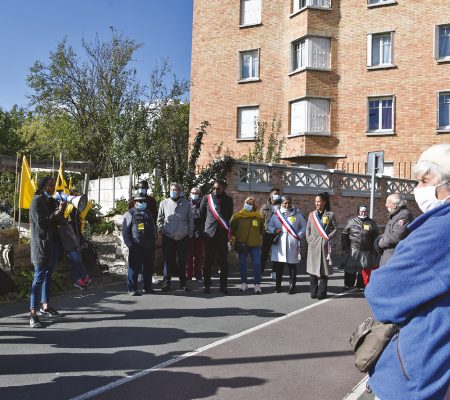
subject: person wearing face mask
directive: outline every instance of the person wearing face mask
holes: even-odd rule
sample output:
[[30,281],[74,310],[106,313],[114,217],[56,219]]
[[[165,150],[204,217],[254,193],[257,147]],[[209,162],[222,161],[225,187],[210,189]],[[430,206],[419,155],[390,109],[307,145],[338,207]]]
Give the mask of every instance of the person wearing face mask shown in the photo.
[[63,250],[60,236],[57,227],[64,217],[64,213],[67,203],[63,202],[58,203],[53,197],[55,190],[55,179],[49,176],[41,179],[30,207],[30,214],[31,236],[30,240],[31,260],[34,267],[34,275],[30,295],[30,314],[29,323],[32,328],[37,328],[42,326],[37,315],[53,317],[57,317],[61,314],[53,308],[49,306],[50,290],[52,276],[58,259]]
[[409,231],[407,227],[409,223],[413,221],[413,216],[406,206],[406,201],[403,196],[397,193],[389,195],[386,199],[386,206],[388,213],[388,221],[383,234],[376,238],[374,245],[377,252],[381,255],[380,266],[385,265],[394,252],[396,247],[400,241],[407,237]]
[[189,201],[181,196],[182,189],[180,184],[175,182],[170,184],[169,197],[160,203],[158,215],[157,226],[163,240],[163,249],[168,274],[164,276],[162,290],[166,291],[170,290],[171,281],[171,277],[176,271],[179,278],[180,289],[188,292],[189,288],[186,281],[186,265],[188,246],[188,240],[193,237],[194,227],[194,222],[191,205]]
[[375,221],[368,217],[368,209],[366,205],[360,204],[357,211],[357,216],[349,220],[341,235],[341,241],[343,250],[349,254],[346,260],[344,279],[344,291],[354,287],[356,279],[356,287],[361,290],[365,287],[361,269],[372,268],[375,264],[377,255],[374,249],[374,241],[379,232]]
[[[141,194],[145,196],[147,205],[147,209],[152,215],[153,220],[156,225],[156,223],[158,214],[158,210],[157,205],[155,198],[150,195],[150,191],[148,181],[144,180],[143,180],[139,182],[139,183],[137,191]],[[134,206],[134,200],[132,199],[128,201],[128,209],[132,209]]]
[[203,239],[204,224],[201,217],[200,208],[201,200],[202,200],[200,187],[193,187],[190,192],[190,201],[192,214],[194,222],[194,229],[192,238],[189,238],[187,259],[186,274],[187,281],[191,281],[194,275],[197,281],[202,280],[202,267],[204,259],[204,237]]
[[227,284],[228,274],[228,245],[231,235],[229,223],[233,213],[233,199],[225,193],[226,183],[222,181],[214,181],[212,193],[203,198],[200,207],[202,219],[205,224],[204,236],[205,244],[204,290],[206,294],[210,293],[212,270],[213,265],[216,261],[220,269],[220,291],[225,294],[228,294]]
[[291,195],[283,195],[279,210],[275,209],[273,214],[268,223],[268,231],[277,236],[273,243],[271,253],[271,258],[276,275],[276,287],[275,292],[279,293],[283,291],[281,285],[284,266],[287,263],[289,270],[289,282],[290,284],[288,293],[293,295],[296,291],[296,285],[297,265],[301,259],[300,252],[301,239],[305,232],[306,228],[306,221],[304,216],[297,208],[293,207]]
[[261,214],[257,209],[256,205],[256,201],[253,197],[249,197],[244,200],[243,208],[238,212],[233,215],[230,221],[231,233],[235,240],[235,250],[237,251],[239,259],[241,283],[240,291],[244,292],[248,289],[247,274],[247,264],[248,254],[251,258],[254,274],[254,292],[257,294],[261,293],[261,270],[260,266],[261,248],[261,240],[264,230],[263,218]]
[[382,400],[399,399],[444,399],[450,384],[450,353],[449,349],[450,327],[450,253],[449,249],[450,227],[450,144],[439,144],[430,147],[422,153],[412,172],[419,183],[414,191],[415,200],[423,213],[408,225],[409,235],[400,242],[384,267],[375,270],[365,291],[365,296],[376,319],[382,322],[388,321],[400,325],[399,333],[385,348],[373,369],[369,373],[370,377],[369,384],[376,396]]
[[138,290],[138,275],[142,272],[143,284],[143,292],[147,294],[153,294],[152,281],[155,251],[156,231],[152,216],[147,207],[146,198],[141,192],[137,191],[133,198],[135,206],[124,215],[122,230],[122,234],[124,242],[129,249],[128,264],[128,274],[127,283],[128,293],[133,296],[139,296],[142,294]]
[[[279,209],[281,201],[281,190],[277,188],[272,188],[270,192],[270,196],[266,203],[261,207],[260,211],[264,219],[264,227],[265,229],[262,241],[260,266],[261,264],[261,273],[263,273],[270,253],[272,244],[274,239],[276,235],[273,234],[268,231],[268,223],[273,214],[275,209]],[[274,271],[272,265],[272,273]]]
[[327,295],[327,290],[328,276],[333,274],[333,270],[329,261],[329,257],[331,250],[331,245],[330,241],[337,232],[337,223],[334,214],[331,210],[329,195],[327,192],[319,193],[315,198],[315,202],[316,210],[309,214],[306,231],[306,237],[308,245],[307,262],[307,271],[310,275],[310,286],[311,298],[324,299]]

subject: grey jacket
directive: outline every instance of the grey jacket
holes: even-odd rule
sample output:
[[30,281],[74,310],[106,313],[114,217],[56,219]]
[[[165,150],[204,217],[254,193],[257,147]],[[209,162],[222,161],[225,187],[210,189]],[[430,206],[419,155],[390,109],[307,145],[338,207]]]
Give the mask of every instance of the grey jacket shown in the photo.
[[160,203],[157,222],[158,231],[163,235],[175,240],[179,240],[185,238],[186,236],[193,237],[194,221],[189,200],[181,197],[177,202],[169,198],[164,200]]
[[414,219],[410,211],[404,206],[395,210],[389,217],[384,233],[376,239],[377,247],[381,252],[382,254],[380,262],[380,266],[386,264],[388,260],[393,254],[398,243],[409,235],[409,231],[407,225]]

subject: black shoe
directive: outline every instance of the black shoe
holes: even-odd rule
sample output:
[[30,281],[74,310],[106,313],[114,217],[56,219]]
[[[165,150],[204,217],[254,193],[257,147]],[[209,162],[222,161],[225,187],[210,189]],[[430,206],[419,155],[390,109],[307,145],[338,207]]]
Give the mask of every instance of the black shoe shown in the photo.
[[142,293],[145,294],[154,294],[156,293],[155,290],[154,290],[151,288],[147,289],[143,289]]
[[344,285],[343,291],[345,292],[351,289],[351,287],[345,286]]
[[326,298],[327,296],[327,294],[325,293],[321,293],[317,295],[317,299],[321,300]]
[[42,327],[42,326],[39,320],[37,315],[33,314],[30,314],[30,318],[29,323],[31,328],[38,328]]
[[130,291],[127,293],[131,296],[141,296],[142,294],[138,291]]
[[57,317],[61,316],[61,314],[53,308],[51,307],[47,307],[45,310],[42,306],[39,311],[38,315],[42,316]]
[[315,293],[311,293],[311,298],[313,299],[317,299],[317,294]]
[[280,287],[276,287],[274,293],[281,293],[282,292],[282,288]]
[[204,289],[204,293],[206,294],[210,294],[211,292],[210,286],[205,286]]
[[163,284],[161,289],[163,293],[164,292],[168,292],[170,289],[170,284],[166,284],[168,283],[164,284]]
[[227,291],[227,286],[220,286],[220,291],[224,294],[229,294],[228,289]]
[[180,285],[180,290],[184,290],[185,292],[189,292],[190,290],[188,286],[189,285],[183,284],[185,285],[181,284]]
[[287,293],[291,294],[295,294],[296,292],[296,288],[294,284],[291,284],[289,288],[289,292]]

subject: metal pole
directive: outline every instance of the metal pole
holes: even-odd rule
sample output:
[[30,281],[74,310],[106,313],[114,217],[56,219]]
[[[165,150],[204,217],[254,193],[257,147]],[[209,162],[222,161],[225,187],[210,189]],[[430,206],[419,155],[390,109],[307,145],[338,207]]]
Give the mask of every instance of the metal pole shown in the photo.
[[113,208],[115,208],[115,176],[113,173],[112,178],[112,204],[113,202],[112,207]]
[[83,189],[83,194],[84,194],[88,195],[89,189],[89,174],[87,173],[85,173]]
[[18,166],[19,154],[17,154],[16,158],[16,162],[15,181],[14,199],[13,212],[13,229],[15,226],[16,206],[16,197],[18,189],[18,183],[19,185],[18,178]]
[[375,183],[376,175],[378,160],[376,156],[374,160],[374,165],[371,174],[371,184],[370,203],[370,218],[373,219],[374,217],[374,211],[375,191]]
[[130,164],[129,169],[129,187],[128,194],[129,194],[128,198],[130,199],[132,198],[132,194],[133,178],[133,171],[132,164]]
[[100,183],[101,179],[99,175],[98,180],[98,204],[100,207]]

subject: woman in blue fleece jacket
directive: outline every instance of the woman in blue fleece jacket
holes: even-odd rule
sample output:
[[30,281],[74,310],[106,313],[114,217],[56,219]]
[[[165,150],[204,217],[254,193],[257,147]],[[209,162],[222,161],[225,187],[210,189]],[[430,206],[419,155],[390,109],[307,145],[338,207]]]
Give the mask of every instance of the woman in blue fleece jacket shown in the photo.
[[[443,400],[450,385],[450,200],[450,144],[441,144],[430,147],[423,153],[414,169],[414,173],[419,182],[414,192],[416,201],[424,213],[408,226],[411,232],[409,236],[399,244],[389,262],[373,273],[365,294],[375,318],[384,322],[389,321],[401,325],[407,323],[400,330],[398,337],[391,340],[371,372],[369,384],[377,397],[382,400]],[[427,304],[437,298],[439,300]]]

